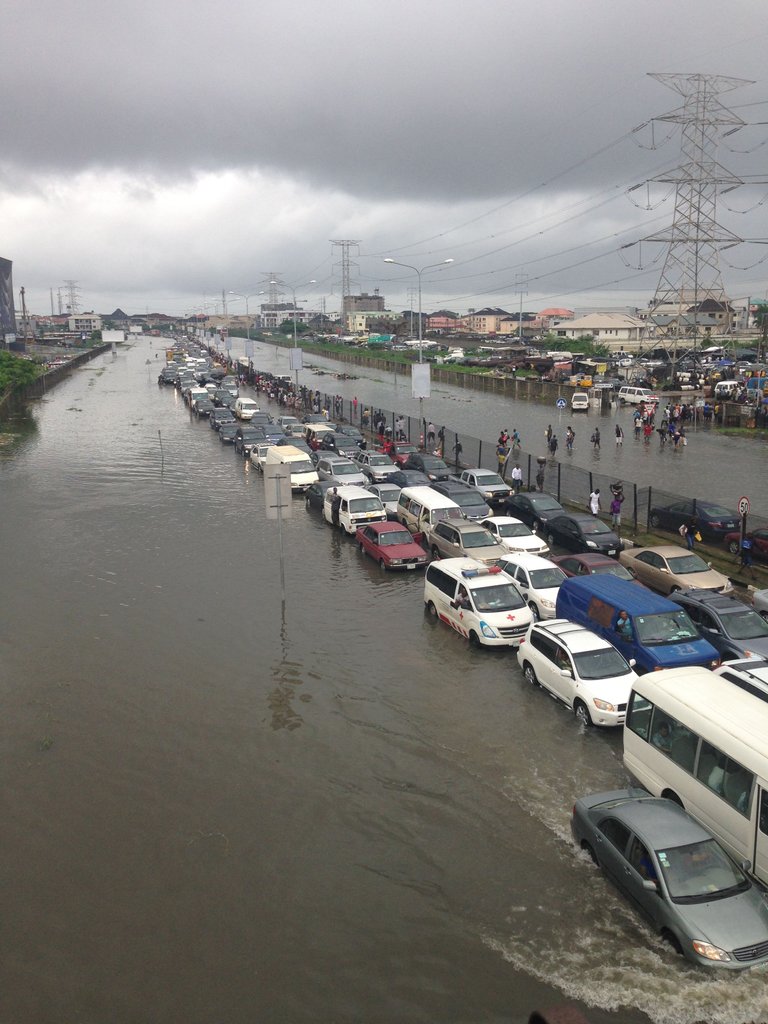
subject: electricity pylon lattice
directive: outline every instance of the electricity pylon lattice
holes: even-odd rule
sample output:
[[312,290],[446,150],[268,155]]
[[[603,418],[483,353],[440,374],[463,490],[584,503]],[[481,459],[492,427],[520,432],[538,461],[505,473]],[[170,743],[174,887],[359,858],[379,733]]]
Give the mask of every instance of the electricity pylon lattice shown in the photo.
[[654,177],[651,181],[675,185],[675,208],[671,227],[651,236],[645,240],[666,244],[667,248],[664,264],[650,309],[652,315],[665,313],[675,317],[675,335],[682,333],[685,314],[692,313],[690,333],[697,335],[697,322],[706,309],[714,309],[707,300],[729,309],[719,266],[719,252],[744,241],[716,221],[717,192],[744,184],[741,179],[720,164],[716,158],[717,148],[726,127],[731,132],[747,123],[721,103],[720,94],[751,83],[747,80],[717,75],[687,74],[651,74],[653,78],[680,94],[684,100],[680,107],[656,119],[681,125],[681,149],[682,161],[678,167]]

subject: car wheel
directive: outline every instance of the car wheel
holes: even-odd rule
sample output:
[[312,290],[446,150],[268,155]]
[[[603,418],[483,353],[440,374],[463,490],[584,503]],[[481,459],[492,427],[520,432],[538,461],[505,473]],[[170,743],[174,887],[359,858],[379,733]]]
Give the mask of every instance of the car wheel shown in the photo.
[[440,560],[440,554],[439,550],[436,546],[432,546],[431,551],[431,557],[435,560]]
[[481,647],[479,637],[477,633],[473,630],[471,630],[468,638],[470,647],[477,648]]
[[528,606],[532,613],[533,621],[538,622],[541,618],[540,612],[537,606],[533,602],[529,602]]
[[652,514],[649,519],[650,525],[654,528],[658,528],[660,525],[660,520],[658,514]]
[[669,943],[677,954],[682,956],[683,952],[681,944],[676,935],[668,929],[662,929],[661,936],[663,940]]
[[728,543],[728,549],[731,554],[738,554],[739,550],[739,542],[735,540]]
[[586,727],[591,727],[593,723],[587,706],[582,701],[578,700],[574,702],[574,713],[577,720]]
[[539,684],[533,667],[526,661],[524,664],[523,672],[526,682],[533,686],[538,686]]
[[426,610],[428,614],[431,619],[437,619],[437,611],[435,606],[433,602],[429,601],[426,605]]
[[684,809],[683,803],[679,796],[672,790],[666,790],[661,793],[662,798],[667,799],[676,804],[680,807]]
[[672,586],[669,592],[670,594],[674,594],[680,592],[681,588],[678,586]]
[[591,845],[585,839],[581,844],[581,849],[588,854],[592,862],[596,865],[598,865],[597,858],[593,849]]
[[547,543],[550,548],[552,548],[556,545],[556,541],[554,537],[551,533],[547,533]]
[[386,564],[383,558],[380,558],[379,562],[379,566],[380,570],[385,571],[386,569]]
[[359,543],[358,546],[360,553],[364,555],[365,551],[364,547],[362,543]]

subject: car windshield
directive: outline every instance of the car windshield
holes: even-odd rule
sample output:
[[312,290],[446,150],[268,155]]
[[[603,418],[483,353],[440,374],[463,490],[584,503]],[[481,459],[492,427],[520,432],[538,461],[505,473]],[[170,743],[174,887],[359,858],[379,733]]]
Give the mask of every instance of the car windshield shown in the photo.
[[607,534],[612,532],[608,526],[597,518],[592,519],[581,521],[581,529],[583,534],[586,535]]
[[548,496],[537,496],[535,497],[530,497],[529,500],[535,511],[560,511],[562,506],[554,499]]
[[391,461],[386,455],[370,455],[367,460],[367,464],[371,466],[379,466],[383,465],[388,466],[393,466]]
[[425,471],[430,470],[445,470],[447,467],[443,460],[437,457],[431,456],[422,456],[422,464]]
[[445,508],[433,510],[432,515],[433,521],[435,522],[446,519],[462,519],[463,517],[460,510],[457,506],[453,506]]
[[474,507],[488,509],[484,501],[475,493],[452,493],[451,498],[459,507],[464,508]]
[[704,560],[695,553],[667,558],[670,571],[674,574],[690,574],[694,573],[707,572],[710,568]]
[[573,654],[577,672],[581,679],[596,680],[625,675],[631,672],[630,666],[621,654],[613,648],[607,648]]
[[381,487],[378,491],[378,494],[382,502],[398,502],[400,491],[397,487],[387,488]]
[[727,856],[713,838],[697,843],[655,851],[672,901],[679,903],[695,903],[724,898],[749,889],[751,884],[740,869]]
[[703,512],[705,518],[724,519],[737,519],[737,514],[723,507],[715,505],[707,505],[702,508],[700,505],[696,507],[699,513]]
[[382,512],[382,507],[380,501],[375,496],[368,498],[358,498],[350,500],[349,504],[350,512],[358,513],[373,512]]
[[525,607],[525,602],[512,584],[499,584],[493,586],[471,589],[470,593],[476,612],[501,612]]
[[378,543],[382,546],[390,546],[408,544],[412,543],[412,536],[408,530],[403,530],[399,531],[391,531],[378,534]]
[[632,581],[634,578],[626,567],[619,563],[605,563],[590,568],[591,574],[604,574],[613,575],[621,579]]
[[359,470],[357,466],[351,463],[332,463],[331,468],[333,475],[338,477],[345,475],[359,474]]
[[498,528],[499,535],[502,537],[510,537],[533,536],[531,531],[524,523],[516,523],[514,524],[501,524]]
[[751,609],[745,609],[734,612],[722,617],[728,634],[733,639],[743,640],[768,637],[768,623],[757,613]]
[[694,640],[699,638],[699,634],[685,611],[665,612],[648,615],[639,615],[634,617],[632,621],[639,641],[647,645],[659,645],[675,643],[687,640]]
[[530,571],[531,584],[534,589],[541,590],[559,587],[566,577],[561,568],[552,566],[548,568],[536,569]]
[[497,474],[488,472],[488,473],[477,474],[477,484],[483,487],[494,486],[500,486],[505,487],[507,486],[502,478]]
[[496,543],[484,529],[480,530],[464,532],[461,536],[461,545],[466,549],[474,549],[488,546]]
[[408,454],[417,453],[419,450],[415,445],[411,444],[403,444],[399,443],[395,445],[395,450],[397,454]]

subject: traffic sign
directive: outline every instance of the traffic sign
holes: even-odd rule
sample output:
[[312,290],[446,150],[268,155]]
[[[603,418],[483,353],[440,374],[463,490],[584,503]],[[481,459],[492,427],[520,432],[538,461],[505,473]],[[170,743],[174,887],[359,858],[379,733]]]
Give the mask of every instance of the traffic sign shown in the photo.
[[566,408],[567,404],[566,400],[561,397],[556,400],[556,404],[557,408],[561,410]]
[[746,516],[750,510],[750,502],[748,497],[742,495],[738,502],[738,511],[742,516]]

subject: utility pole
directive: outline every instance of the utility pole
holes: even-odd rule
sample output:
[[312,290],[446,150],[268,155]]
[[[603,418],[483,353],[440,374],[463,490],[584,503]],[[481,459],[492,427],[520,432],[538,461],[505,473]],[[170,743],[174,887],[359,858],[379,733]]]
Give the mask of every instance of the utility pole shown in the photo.
[[68,297],[67,308],[70,315],[75,315],[79,310],[79,293],[76,280],[65,280],[64,284],[66,284]]
[[408,299],[410,323],[409,330],[409,337],[413,339],[413,321],[414,303],[416,299],[416,294],[417,290],[413,287],[408,287]]
[[529,278],[526,273],[521,273],[516,275],[515,280],[515,291],[519,293],[520,297],[519,312],[519,327],[518,332],[519,342],[523,344],[523,296],[528,293],[528,282]]

